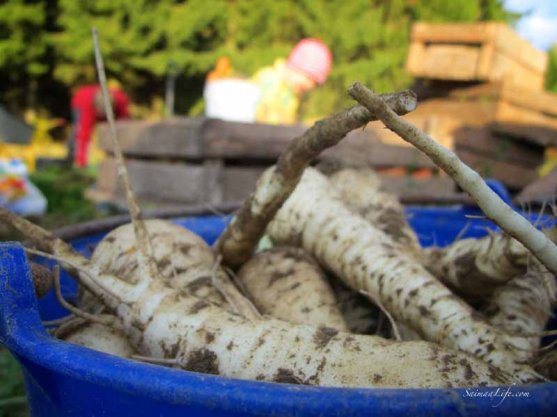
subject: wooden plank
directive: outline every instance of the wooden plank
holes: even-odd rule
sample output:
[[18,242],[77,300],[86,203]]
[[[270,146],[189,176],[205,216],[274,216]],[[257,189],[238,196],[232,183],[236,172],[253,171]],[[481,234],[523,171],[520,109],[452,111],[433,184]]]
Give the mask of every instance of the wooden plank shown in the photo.
[[436,197],[445,197],[454,196],[456,192],[456,187],[454,182],[451,178],[444,176],[423,179],[409,176],[402,176],[380,175],[383,186],[385,190],[407,199],[423,198],[425,200]]
[[242,201],[248,197],[255,189],[257,180],[267,167],[259,166],[226,166],[224,170],[223,181],[222,185],[223,191],[223,201]]
[[475,80],[479,79],[479,75],[477,71],[480,55],[480,48],[476,46],[460,45],[447,45],[440,44],[427,47],[424,54],[421,68],[412,75],[436,79],[451,80]]
[[[214,186],[219,182],[211,177],[220,175],[219,171],[206,166],[180,163],[160,162],[137,160],[128,160],[126,164],[134,192],[138,197],[184,204],[190,203],[213,202],[211,196],[218,191]],[[111,194],[116,197],[123,196],[121,188],[116,180],[114,159],[107,159],[99,168],[97,187],[99,191]]]
[[459,156],[462,161],[476,170],[481,175],[485,178],[493,178],[499,180],[509,188],[514,190],[521,189],[537,178],[536,169],[525,168],[512,163],[497,161],[493,159],[482,156],[469,151],[460,151]]
[[502,100],[497,103],[497,109],[495,121],[501,122],[521,124],[549,128],[557,130],[557,117],[550,117],[538,111],[519,106],[511,102],[504,100]]
[[[146,121],[137,121],[133,120],[119,121],[116,124],[119,141],[125,155],[134,156],[162,157],[173,158],[199,158],[203,156],[202,133],[206,120],[202,118],[174,118],[156,122]],[[101,124],[98,130],[100,148],[110,153],[113,152],[109,129],[107,124]]]
[[531,110],[539,112],[548,117],[555,118],[557,119],[557,94],[546,92],[525,89],[513,86],[507,83],[504,83],[501,91],[501,99],[506,100],[515,105]]
[[557,168],[555,168],[547,175],[533,182],[523,189],[521,193],[515,198],[515,202],[521,204],[530,204],[534,203],[538,204],[543,203],[550,203],[555,204],[557,197]]
[[435,24],[419,22],[413,25],[411,33],[411,41],[434,43],[451,43],[474,44],[480,44],[488,42],[493,39],[495,32],[494,32],[496,24],[492,23],[451,23]]
[[514,84],[538,91],[542,91],[547,62],[547,55],[533,47],[529,42],[523,39],[511,28],[505,24],[490,22],[484,23],[414,24],[411,37],[411,45],[407,62],[407,70],[414,76],[433,79],[456,80],[501,81],[508,78]]
[[512,136],[532,143],[542,147],[557,146],[557,129],[550,128],[543,126],[529,125],[505,122],[493,122],[487,126],[489,129],[496,133]]
[[426,156],[416,149],[410,146],[404,146],[388,145],[383,143],[377,139],[377,131],[368,128],[365,130],[356,130],[352,132],[336,146],[323,152],[320,158],[322,160],[337,160],[353,166],[368,166],[377,168],[386,167],[434,168],[435,164]]
[[521,142],[508,137],[503,137],[493,133],[488,128],[482,127],[473,127],[465,126],[455,131],[453,148],[459,154],[460,151],[469,151],[485,157],[499,161],[512,162],[528,168],[537,168],[544,160],[544,151],[543,147]]
[[536,48],[528,41],[522,38],[516,31],[506,24],[497,24],[494,39],[495,49],[519,63],[524,67],[529,69],[536,73],[543,75],[546,71],[548,58],[546,53]]
[[214,158],[241,159],[263,159],[272,160],[276,159],[292,139],[302,134],[307,128],[300,125],[290,126],[229,122],[210,118],[204,128],[204,156]]

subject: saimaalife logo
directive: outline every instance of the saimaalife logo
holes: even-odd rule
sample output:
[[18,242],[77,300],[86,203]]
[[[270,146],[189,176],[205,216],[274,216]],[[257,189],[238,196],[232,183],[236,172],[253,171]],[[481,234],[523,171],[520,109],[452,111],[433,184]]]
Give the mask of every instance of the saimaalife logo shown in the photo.
[[504,402],[509,399],[521,399],[530,398],[531,394],[529,391],[521,390],[513,385],[512,386],[502,387],[493,387],[492,389],[486,388],[478,389],[480,388],[466,388],[463,394],[463,398],[480,399],[492,399],[492,407],[498,407]]

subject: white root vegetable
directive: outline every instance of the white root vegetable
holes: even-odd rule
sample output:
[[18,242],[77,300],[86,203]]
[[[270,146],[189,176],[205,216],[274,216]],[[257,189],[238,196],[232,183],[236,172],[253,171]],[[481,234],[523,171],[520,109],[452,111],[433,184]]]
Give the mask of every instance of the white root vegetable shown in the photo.
[[397,251],[385,234],[345,207],[339,196],[334,193],[327,179],[315,170],[308,168],[295,191],[279,211],[267,230],[270,237],[277,243],[301,246],[323,265],[332,271],[350,286],[369,294],[371,300],[380,302],[392,315],[394,319],[408,325],[425,339],[470,353],[515,375],[519,381],[525,382],[539,380],[539,375],[526,365],[528,358],[521,340],[505,335],[481,320],[470,307],[457,297],[411,257]]
[[552,307],[554,307],[556,290],[555,277],[539,264],[535,262],[526,274],[517,276],[504,285],[497,288],[491,296],[487,305],[482,311],[488,318],[491,324],[511,334],[523,336],[533,356],[540,346],[541,336],[552,313]]
[[421,248],[416,235],[407,222],[403,208],[396,196],[381,190],[382,185],[379,176],[370,169],[349,169],[340,170],[330,176],[330,182],[346,204],[351,209],[373,225],[383,231],[405,250],[418,258],[421,254]]
[[[236,268],[249,259],[264,233],[266,227],[277,211],[295,188],[305,169],[316,156],[326,149],[337,144],[341,140],[351,131],[366,124],[375,119],[374,115],[361,106],[357,106],[317,122],[301,136],[292,140],[287,148],[280,156],[274,168],[265,172],[259,180],[255,192],[245,201],[223,233],[215,244],[215,248],[223,257],[224,264]],[[396,113],[405,114],[415,109],[416,105],[416,96],[411,90],[399,93],[381,96]]]
[[451,288],[466,296],[481,298],[489,295],[498,287],[506,283],[518,275],[525,274],[531,253],[520,242],[506,234],[493,234],[479,239],[471,238],[459,240],[444,248],[432,248],[424,253],[424,264],[430,272]]
[[[515,379],[496,368],[464,354],[447,350],[426,342],[391,342],[380,338],[339,333],[333,329],[301,325],[291,325],[281,321],[269,320],[251,321],[188,293],[167,287],[161,279],[151,279],[140,273],[140,267],[125,269],[138,276],[121,280],[74,251],[59,238],[0,208],[0,219],[15,227],[44,250],[64,259],[63,263],[80,270],[79,280],[112,310],[116,312],[130,341],[144,355],[155,358],[176,359],[176,365],[183,369],[240,378],[336,386],[440,387],[473,386],[509,383]],[[137,263],[137,258],[128,253],[129,261]]]
[[[152,242],[153,252],[153,257],[161,278],[171,287],[189,292],[198,297],[220,305],[225,305],[225,300],[212,284],[213,267],[217,261],[215,255],[209,246],[197,235],[182,227],[164,220],[153,219],[143,221]],[[102,270],[110,271],[114,275],[126,279],[133,277],[135,272],[128,268],[137,268],[138,264],[129,262],[129,255],[136,255],[138,250],[134,230],[131,224],[126,224],[115,229],[105,236],[92,253],[91,260]]]
[[99,351],[126,358],[130,358],[138,353],[136,349],[131,345],[126,336],[121,330],[99,323],[88,321],[80,318],[76,318],[65,323],[58,328],[55,333],[56,337],[67,342],[90,348]]
[[339,331],[347,331],[347,326],[338,307],[336,298],[324,275],[319,266],[306,252],[299,248],[285,247],[278,247],[258,253],[242,266],[237,275],[238,280],[259,311],[279,319],[298,324],[308,324],[333,328]]
[[526,246],[531,252],[548,270],[557,275],[557,246],[543,233],[530,224],[530,222],[512,209],[492,190],[488,187],[479,174],[466,165],[451,151],[445,148],[430,137],[392,111],[382,98],[374,94],[360,83],[354,83],[349,90],[349,94],[378,118],[391,130],[426,154],[442,169],[464,190],[470,194],[487,217],[491,219],[503,230]]

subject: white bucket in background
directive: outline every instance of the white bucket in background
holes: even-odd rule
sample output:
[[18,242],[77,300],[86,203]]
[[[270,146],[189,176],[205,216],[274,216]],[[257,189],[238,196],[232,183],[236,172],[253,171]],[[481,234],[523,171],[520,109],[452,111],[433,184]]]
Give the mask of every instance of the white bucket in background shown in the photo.
[[225,78],[211,81],[207,83],[204,93],[205,105],[205,114],[207,117],[239,122],[255,122],[256,114],[256,109],[260,96],[260,90],[258,86],[250,81],[232,78]]

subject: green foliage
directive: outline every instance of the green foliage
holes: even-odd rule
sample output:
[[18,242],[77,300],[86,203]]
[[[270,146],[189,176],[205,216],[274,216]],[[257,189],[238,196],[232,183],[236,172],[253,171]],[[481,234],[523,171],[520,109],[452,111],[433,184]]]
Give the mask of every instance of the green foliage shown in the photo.
[[547,90],[557,93],[557,44],[555,44],[548,53],[548,62],[546,76],[546,81],[545,86]]
[[34,76],[40,75],[46,72],[47,67],[41,60],[46,50],[46,40],[41,30],[45,22],[45,3],[21,0],[13,0],[0,4],[0,68],[4,74],[8,74],[12,77],[19,77],[23,74]]
[[30,175],[30,179],[43,193],[47,199],[48,203],[48,213],[40,219],[41,225],[48,228],[54,228],[69,225],[96,218],[109,213],[100,213],[96,210],[95,205],[83,197],[85,190],[93,184],[96,176],[93,171],[89,172],[81,169],[52,167],[37,171]]
[[16,361],[8,351],[0,346],[0,417],[22,417],[28,415],[23,383],[19,367]]
[[178,72],[176,103],[178,112],[199,112],[204,78],[219,56],[228,56],[237,72],[249,76],[263,66],[271,64],[277,57],[285,57],[294,44],[303,37],[320,37],[331,46],[335,61],[331,76],[326,85],[309,95],[302,108],[306,118],[333,112],[350,101],[338,91],[344,91],[349,83],[357,79],[382,92],[407,86],[411,80],[403,70],[407,52],[411,24],[418,19],[432,22],[494,20],[512,21],[516,16],[504,11],[501,0],[334,0],[257,0],[84,0],[77,2],[73,0],[12,0],[0,6],[0,31],[17,34],[0,42],[0,70],[33,76],[46,73],[47,77],[40,82],[56,81],[64,83],[69,88],[95,80],[90,28],[94,25],[99,30],[102,50],[109,74],[119,79],[136,102],[148,103],[154,95],[162,95],[165,75],[173,68]]

